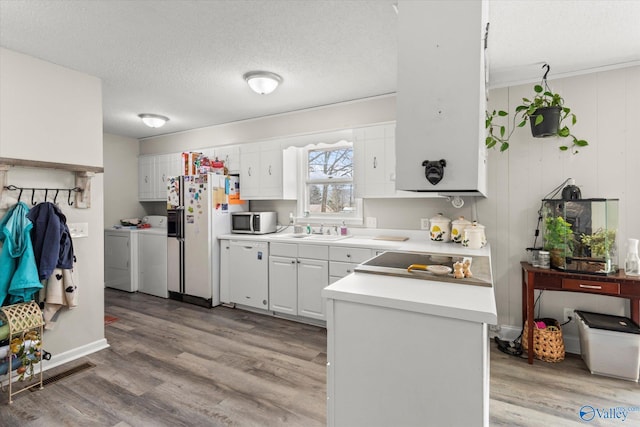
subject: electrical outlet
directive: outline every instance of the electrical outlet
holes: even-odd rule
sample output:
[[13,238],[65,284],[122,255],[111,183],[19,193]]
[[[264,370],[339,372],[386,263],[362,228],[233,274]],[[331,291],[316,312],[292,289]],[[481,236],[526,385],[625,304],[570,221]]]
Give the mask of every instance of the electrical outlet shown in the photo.
[[563,313],[563,321],[562,323],[568,322],[571,319],[575,319],[575,312],[574,314],[575,309],[571,308],[564,308]]
[[427,218],[421,218],[420,221],[421,229],[424,230],[428,230],[430,229],[429,224],[429,219]]
[[368,228],[376,228],[377,226],[377,219],[374,217],[365,217],[365,226]]
[[88,223],[69,223],[67,224],[71,237],[73,238],[77,238],[88,237]]

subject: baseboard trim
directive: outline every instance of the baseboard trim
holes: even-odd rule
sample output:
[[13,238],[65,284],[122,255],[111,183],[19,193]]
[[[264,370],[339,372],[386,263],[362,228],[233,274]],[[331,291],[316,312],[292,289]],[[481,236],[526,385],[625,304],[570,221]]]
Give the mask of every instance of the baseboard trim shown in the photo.
[[[501,339],[511,341],[515,340],[520,334],[522,330],[521,326],[505,325],[500,325],[497,327],[490,331],[490,338],[492,339],[497,336]],[[581,353],[579,338],[579,336],[563,334],[563,338],[566,352],[568,353],[580,355]]]
[[[51,360],[42,360],[42,371],[45,372],[48,370],[67,363],[96,352],[110,347],[105,337],[102,339],[59,354],[52,354]],[[7,373],[6,378],[0,382],[3,387],[7,385],[9,381]],[[14,374],[12,377],[12,382],[17,382],[19,376]],[[35,370],[39,376],[39,367],[34,364]]]
[[52,354],[51,360],[43,361],[43,371],[45,371],[70,362],[93,353],[110,347],[105,337],[102,339],[93,342],[59,354]]

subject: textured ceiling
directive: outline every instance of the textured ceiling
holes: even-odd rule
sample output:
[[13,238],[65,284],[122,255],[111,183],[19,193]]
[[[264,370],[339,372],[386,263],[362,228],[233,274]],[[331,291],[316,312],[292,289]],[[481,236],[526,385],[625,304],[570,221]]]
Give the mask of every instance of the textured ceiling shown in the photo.
[[[0,0],[0,45],[101,78],[103,83],[104,132],[140,138],[391,93],[396,91],[397,51],[397,17],[393,7],[395,0],[356,1],[298,0],[210,0],[90,0]],[[490,0],[490,57],[491,85],[497,86],[540,78],[540,64],[548,61],[552,67],[551,77],[607,66],[640,62],[640,0],[553,0]],[[241,76],[250,70],[266,70],[280,74],[285,81],[273,94],[263,97],[250,91]],[[165,127],[154,130],[143,125],[136,116],[140,113],[164,114],[172,119]]]

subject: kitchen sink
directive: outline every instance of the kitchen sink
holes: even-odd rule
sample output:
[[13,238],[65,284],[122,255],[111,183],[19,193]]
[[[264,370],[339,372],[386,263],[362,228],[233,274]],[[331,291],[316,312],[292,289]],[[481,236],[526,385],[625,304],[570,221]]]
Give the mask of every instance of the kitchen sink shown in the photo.
[[333,241],[341,240],[351,237],[349,236],[333,235],[311,234],[310,235],[306,235],[306,239],[311,240]]
[[327,241],[336,241],[346,239],[352,236],[331,235],[321,234],[284,234],[284,235],[277,236],[282,238],[301,239],[308,240]]

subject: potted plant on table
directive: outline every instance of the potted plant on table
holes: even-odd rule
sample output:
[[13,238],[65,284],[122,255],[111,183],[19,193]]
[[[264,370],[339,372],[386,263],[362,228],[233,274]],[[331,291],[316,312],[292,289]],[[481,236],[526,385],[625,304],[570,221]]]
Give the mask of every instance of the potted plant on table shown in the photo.
[[[565,105],[564,100],[560,95],[551,91],[547,84],[547,77],[550,67],[545,63],[546,70],[541,84],[534,85],[535,96],[531,99],[522,97],[522,103],[515,108],[515,113],[513,117],[513,125],[510,132],[506,134],[506,126],[494,123],[495,118],[508,116],[508,112],[501,110],[486,111],[485,128],[489,131],[485,141],[487,149],[499,145],[501,153],[509,148],[509,140],[516,127],[523,127],[530,122],[533,137],[543,137],[556,136],[564,138],[571,138],[572,142],[571,149],[574,154],[578,152],[578,148],[589,145],[587,141],[576,138],[570,131],[567,121],[573,126],[577,121],[576,115]],[[562,151],[567,151],[570,147],[564,144],[558,148]],[[519,122],[516,126],[516,121],[519,117]]]
[[565,220],[562,216],[550,216],[545,219],[544,244],[544,249],[550,252],[550,256],[551,266],[557,268],[564,268],[565,264],[566,258],[572,256],[574,247],[574,239],[572,225]]
[[616,249],[615,245],[616,241],[616,230],[605,230],[600,228],[591,234],[580,234],[580,243],[589,250],[588,251],[587,255],[589,255],[588,261],[595,266],[595,271],[600,271],[608,273],[615,272],[617,266],[612,263]]

